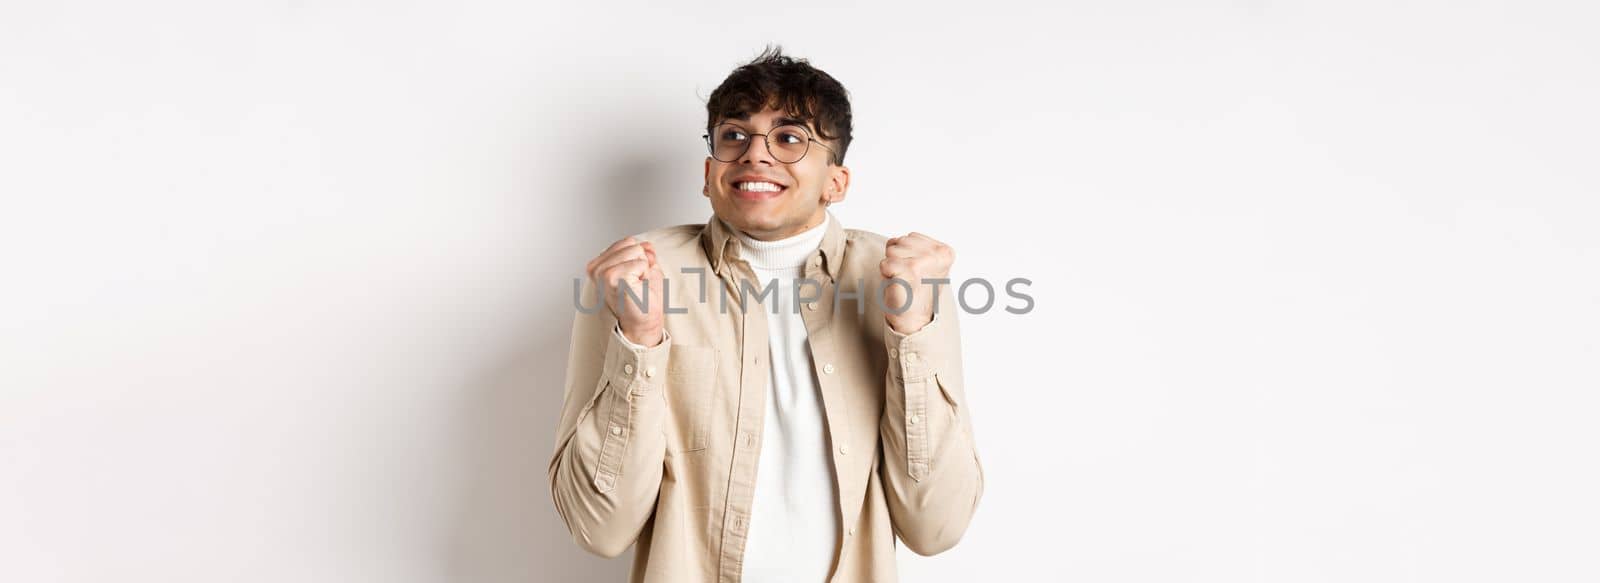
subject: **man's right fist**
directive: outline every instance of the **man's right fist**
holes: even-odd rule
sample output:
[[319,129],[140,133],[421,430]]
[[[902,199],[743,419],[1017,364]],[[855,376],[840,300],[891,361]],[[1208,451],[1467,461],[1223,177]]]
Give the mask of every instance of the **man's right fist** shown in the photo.
[[[663,298],[664,274],[657,261],[653,244],[630,236],[616,242],[587,264],[586,271],[620,325],[623,334],[633,343],[649,347],[659,345],[663,338],[665,302]],[[645,300],[644,305],[649,310],[643,310],[635,298]],[[631,289],[632,295],[628,295],[622,288]]]

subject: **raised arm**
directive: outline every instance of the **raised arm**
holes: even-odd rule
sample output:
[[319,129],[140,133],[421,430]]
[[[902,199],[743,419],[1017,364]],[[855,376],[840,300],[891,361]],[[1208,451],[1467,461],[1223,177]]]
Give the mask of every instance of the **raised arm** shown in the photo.
[[[591,314],[579,309],[574,320],[564,386],[564,399],[548,474],[554,505],[579,547],[603,557],[616,557],[632,545],[656,506],[667,444],[663,433],[667,409],[662,389],[672,342],[661,323],[660,315],[640,311],[633,304],[616,305],[615,283],[602,288],[608,290],[605,308],[595,303]],[[594,302],[596,281],[627,284],[640,298],[648,298],[650,311],[661,311],[662,274],[649,245],[629,238],[618,242],[589,264],[589,278],[580,294],[581,301]],[[641,292],[645,281],[649,281],[649,293]]]
[[[933,555],[953,547],[965,532],[981,498],[984,484],[981,464],[976,451],[963,377],[957,307],[949,285],[940,285],[936,298],[929,285],[916,285],[911,294],[895,294],[897,286],[891,285],[884,302],[891,310],[906,307],[900,314],[886,313],[884,338],[889,364],[884,381],[886,396],[884,416],[879,426],[885,459],[881,469],[894,529],[907,548],[921,555]],[[945,245],[916,233],[888,241],[882,275],[914,283],[947,279],[954,252]]]

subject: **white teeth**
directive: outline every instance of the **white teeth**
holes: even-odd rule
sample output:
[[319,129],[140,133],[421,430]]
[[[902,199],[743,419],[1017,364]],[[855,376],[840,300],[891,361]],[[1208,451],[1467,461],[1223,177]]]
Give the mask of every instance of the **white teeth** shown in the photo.
[[766,182],[753,182],[742,182],[737,185],[740,190],[756,192],[775,192],[781,190],[781,187],[775,184]]

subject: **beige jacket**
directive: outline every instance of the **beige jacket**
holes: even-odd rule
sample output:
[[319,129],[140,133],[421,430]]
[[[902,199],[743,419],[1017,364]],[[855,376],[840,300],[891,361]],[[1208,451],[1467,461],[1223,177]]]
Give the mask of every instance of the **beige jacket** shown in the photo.
[[[549,472],[554,505],[580,547],[611,558],[638,543],[629,581],[636,583],[738,582],[760,450],[769,378],[767,315],[776,302],[755,298],[766,282],[756,280],[728,226],[713,216],[706,224],[661,228],[639,237],[653,242],[668,283],[666,338],[654,348],[630,348],[616,332],[616,318],[595,298],[592,281],[583,287],[572,331],[562,410]],[[820,298],[802,309],[833,452],[841,540],[829,582],[895,582],[897,538],[918,555],[931,555],[949,549],[960,540],[982,496],[983,480],[964,389],[956,305],[949,285],[941,285],[936,320],[910,336],[887,327],[878,294],[886,237],[844,227],[833,217],[819,248],[805,263],[803,275],[821,285],[800,290],[804,296]],[[747,310],[739,308],[740,279],[746,281]]]

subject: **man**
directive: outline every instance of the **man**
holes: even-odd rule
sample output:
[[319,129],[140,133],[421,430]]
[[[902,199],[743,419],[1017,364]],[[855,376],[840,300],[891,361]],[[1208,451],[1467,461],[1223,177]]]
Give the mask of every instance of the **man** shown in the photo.
[[984,484],[965,395],[954,297],[947,282],[954,255],[950,247],[917,232],[894,238],[842,227],[827,207],[845,199],[851,175],[843,160],[852,135],[849,96],[834,77],[771,48],[733,72],[708,98],[704,193],[714,212],[707,224],[669,227],[616,241],[589,263],[572,332],[563,406],[549,476],[556,508],[581,548],[612,558],[637,542],[631,582],[882,582],[895,580],[896,539],[923,556],[943,552],[961,539],[981,497]]

